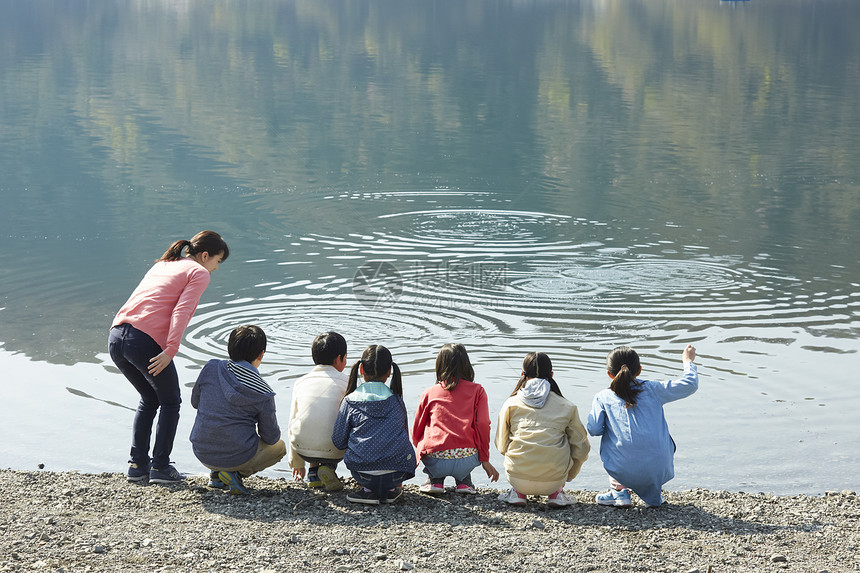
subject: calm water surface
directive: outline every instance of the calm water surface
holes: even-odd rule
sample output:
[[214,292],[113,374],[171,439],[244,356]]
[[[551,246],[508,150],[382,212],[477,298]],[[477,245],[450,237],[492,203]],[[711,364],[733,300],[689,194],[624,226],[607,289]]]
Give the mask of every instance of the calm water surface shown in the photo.
[[[685,343],[699,348],[700,392],[665,409],[678,447],[675,480],[668,486],[791,493],[860,487],[859,367],[860,289],[857,222],[860,218],[860,3],[836,0],[499,2],[357,1],[34,2],[0,3],[0,354],[5,398],[0,407],[0,466],[118,472],[124,467],[137,395],[111,365],[105,347],[111,318],[156,257],[173,241],[205,228],[222,232],[232,251],[205,294],[177,358],[187,395],[174,456],[181,470],[203,472],[185,440],[194,418],[187,397],[202,363],[225,354],[227,334],[239,323],[256,322],[271,336],[263,372],[276,390],[284,426],[293,382],[310,368],[309,344],[315,334],[334,328],[348,338],[352,360],[371,342],[388,345],[403,370],[407,405],[413,410],[421,391],[433,382],[434,357],[443,343],[465,343],[495,414],[516,383],[522,358],[531,349],[548,352],[563,391],[586,415],[593,395],[607,384],[603,359],[614,346],[630,343],[643,355],[645,377],[676,376]],[[573,487],[603,488],[606,478],[595,450]],[[285,463],[268,475],[287,475]]]

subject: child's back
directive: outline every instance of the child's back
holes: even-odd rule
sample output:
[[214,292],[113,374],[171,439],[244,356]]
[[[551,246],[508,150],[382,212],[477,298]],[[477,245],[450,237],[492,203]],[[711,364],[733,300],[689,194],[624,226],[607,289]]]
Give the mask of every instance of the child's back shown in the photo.
[[310,372],[298,380],[294,385],[291,402],[289,430],[290,446],[290,464],[293,468],[304,467],[304,457],[343,459],[344,451],[335,447],[331,440],[331,435],[341,402],[345,395],[348,382],[348,376],[331,365],[316,365]]
[[[698,387],[697,370],[691,359],[695,356],[695,349],[685,351],[684,374],[680,379],[662,382],[634,379],[641,371],[635,351],[623,347],[612,352],[627,353],[635,359],[635,365],[625,369],[630,373],[630,383],[620,387],[604,389],[595,396],[587,422],[588,432],[594,436],[602,436],[600,451],[602,461],[607,472],[622,489],[630,488],[649,505],[656,506],[662,503],[661,490],[663,485],[674,477],[674,467],[673,463],[675,444],[670,435],[663,409],[663,404],[692,395]],[[609,371],[615,385],[619,374],[620,368],[609,367]]]

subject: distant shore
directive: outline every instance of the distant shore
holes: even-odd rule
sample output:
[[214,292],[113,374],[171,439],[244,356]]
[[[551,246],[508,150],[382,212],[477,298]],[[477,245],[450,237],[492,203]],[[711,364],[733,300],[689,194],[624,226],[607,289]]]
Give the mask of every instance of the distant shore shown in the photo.
[[42,570],[71,572],[137,570],[164,572],[221,571],[287,572],[292,571],[661,571],[669,572],[777,571],[860,571],[860,505],[855,491],[831,492],[823,496],[780,496],[700,490],[666,493],[668,503],[659,509],[647,509],[640,501],[630,510],[601,507],[594,503],[595,492],[570,490],[580,501],[570,508],[550,510],[540,498],[531,498],[526,509],[510,507],[495,499],[500,491],[480,487],[478,495],[447,494],[436,499],[419,493],[415,485],[406,485],[402,500],[392,505],[366,506],[349,503],[343,493],[326,494],[309,491],[304,485],[282,479],[248,478],[253,496],[233,496],[207,487],[205,478],[191,477],[182,486],[130,485],[122,474],[88,474],[0,470],[3,510],[0,515],[0,572]]

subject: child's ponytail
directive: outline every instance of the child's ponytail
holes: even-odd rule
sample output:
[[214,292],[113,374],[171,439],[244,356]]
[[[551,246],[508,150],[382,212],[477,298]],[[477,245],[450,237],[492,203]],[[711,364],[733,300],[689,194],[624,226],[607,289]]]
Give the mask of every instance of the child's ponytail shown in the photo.
[[523,387],[528,379],[535,378],[541,378],[547,380],[550,385],[550,391],[561,397],[563,397],[559,386],[552,376],[553,370],[551,361],[548,355],[542,352],[531,352],[524,357],[521,376],[511,396],[515,396],[519,390]]
[[625,401],[625,407],[629,408],[636,405],[636,399],[641,390],[635,377],[641,372],[641,366],[638,354],[631,347],[618,347],[607,356],[607,372],[613,377],[610,388],[618,397]]
[[355,362],[350,371],[346,393],[347,395],[351,393],[356,390],[361,360]]
[[392,362],[391,367],[392,371],[392,375],[390,383],[390,388],[393,394],[400,396],[403,394],[402,389],[402,382],[400,369],[396,363]]

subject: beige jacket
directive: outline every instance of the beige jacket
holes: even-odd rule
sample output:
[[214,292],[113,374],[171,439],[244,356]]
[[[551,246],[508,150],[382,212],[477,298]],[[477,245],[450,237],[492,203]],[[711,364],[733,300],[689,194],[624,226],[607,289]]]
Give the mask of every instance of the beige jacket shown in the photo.
[[317,365],[311,371],[296,382],[293,388],[291,402],[289,424],[290,468],[305,468],[305,461],[301,456],[326,459],[342,459],[345,452],[334,446],[331,439],[333,428],[338,415],[340,405],[346,392],[348,378],[346,374],[329,365]]
[[[516,478],[539,481],[554,481],[566,476],[567,481],[573,479],[579,472],[590,451],[590,446],[585,428],[580,420],[577,407],[567,400],[548,390],[548,382],[544,393],[541,389],[531,389],[537,393],[529,396],[527,387],[505,401],[500,412],[494,444],[504,456],[504,464],[507,474]],[[542,407],[534,404],[544,402]]]

